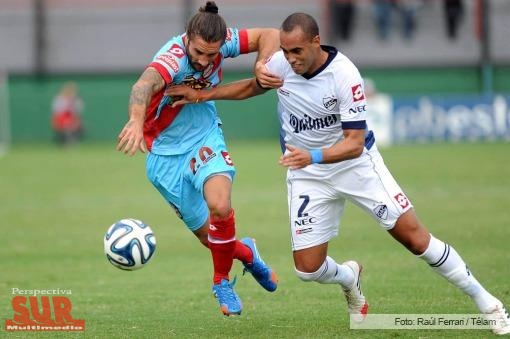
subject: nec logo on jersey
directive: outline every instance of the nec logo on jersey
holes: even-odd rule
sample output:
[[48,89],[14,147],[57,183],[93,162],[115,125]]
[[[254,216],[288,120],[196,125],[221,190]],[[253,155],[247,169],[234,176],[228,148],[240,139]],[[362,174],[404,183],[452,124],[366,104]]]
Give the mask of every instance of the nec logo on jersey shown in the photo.
[[177,44],[173,44],[170,49],[166,50],[170,53],[174,55],[179,58],[182,58],[185,54],[184,49],[183,51],[182,47]]
[[363,105],[355,107],[349,109],[349,113],[352,114],[354,114],[366,112],[366,105]]
[[365,99],[364,93],[362,88],[361,84],[359,84],[352,87],[351,88],[354,102],[360,101],[364,99]]
[[326,109],[330,111],[333,111],[335,108],[337,104],[338,100],[333,96],[327,96],[323,97],[323,104]]

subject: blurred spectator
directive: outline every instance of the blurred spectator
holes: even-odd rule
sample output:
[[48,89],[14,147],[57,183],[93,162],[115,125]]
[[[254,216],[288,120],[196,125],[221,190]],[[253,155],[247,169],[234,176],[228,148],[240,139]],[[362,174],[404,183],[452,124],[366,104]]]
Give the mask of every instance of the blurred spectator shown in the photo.
[[458,28],[463,16],[463,0],[444,0],[445,19],[446,25],[447,34],[448,38],[452,39],[456,39],[457,37]]
[[355,11],[356,13],[354,0],[330,0],[331,25],[333,33],[333,38],[336,38],[338,36],[343,40],[349,40],[351,37],[354,23]]
[[413,38],[416,28],[416,15],[419,8],[421,4],[421,0],[397,0],[397,7],[401,18],[402,32],[405,39],[409,39]]
[[83,109],[83,102],[78,95],[78,89],[75,82],[67,82],[62,87],[56,97],[54,98],[52,106],[52,118],[51,122],[53,130],[55,134],[55,141],[61,145],[67,145],[81,140],[83,136],[83,126],[81,118],[81,114]]
[[383,40],[388,40],[392,26],[393,13],[396,9],[400,17],[403,37],[406,39],[411,39],[414,35],[416,28],[416,18],[417,12],[422,3],[422,0],[373,0],[374,15],[375,17],[376,25],[379,37]]
[[391,23],[391,18],[393,10],[393,6],[394,0],[373,0],[374,15],[376,23],[377,30],[379,38],[383,40],[388,40],[389,34]]

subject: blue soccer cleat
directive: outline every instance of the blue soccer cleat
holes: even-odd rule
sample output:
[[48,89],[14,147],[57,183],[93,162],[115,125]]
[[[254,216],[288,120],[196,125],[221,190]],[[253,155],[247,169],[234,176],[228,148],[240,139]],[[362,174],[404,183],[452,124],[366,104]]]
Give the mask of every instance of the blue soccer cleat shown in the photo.
[[236,293],[233,288],[235,284],[235,279],[231,284],[227,279],[222,279],[220,283],[213,285],[212,289],[215,297],[217,298],[220,305],[220,308],[224,315],[228,316],[232,314],[240,315],[242,310],[242,305],[240,299]]
[[272,271],[270,267],[262,260],[255,244],[255,240],[251,238],[244,238],[240,241],[250,248],[253,254],[253,263],[249,264],[243,263],[244,267],[243,274],[247,271],[251,273],[256,280],[262,287],[268,291],[272,292],[276,290],[278,281],[276,273]]

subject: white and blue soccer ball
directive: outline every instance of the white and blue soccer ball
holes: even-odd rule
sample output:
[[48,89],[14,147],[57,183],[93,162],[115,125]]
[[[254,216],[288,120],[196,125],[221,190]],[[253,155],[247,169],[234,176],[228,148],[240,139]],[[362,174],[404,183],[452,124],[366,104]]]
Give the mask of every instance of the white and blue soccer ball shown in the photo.
[[108,260],[114,266],[124,270],[136,270],[141,268],[151,260],[156,248],[156,239],[151,228],[139,220],[135,219],[123,219],[110,226],[104,237],[104,250]]

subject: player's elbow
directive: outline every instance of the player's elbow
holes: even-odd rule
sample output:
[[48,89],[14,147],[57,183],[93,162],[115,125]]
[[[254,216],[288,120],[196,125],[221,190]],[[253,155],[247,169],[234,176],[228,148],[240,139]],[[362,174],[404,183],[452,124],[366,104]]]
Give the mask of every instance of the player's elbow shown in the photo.
[[149,91],[151,87],[151,84],[143,80],[138,80],[138,81],[134,83],[131,89],[131,92],[134,93],[145,93]]

